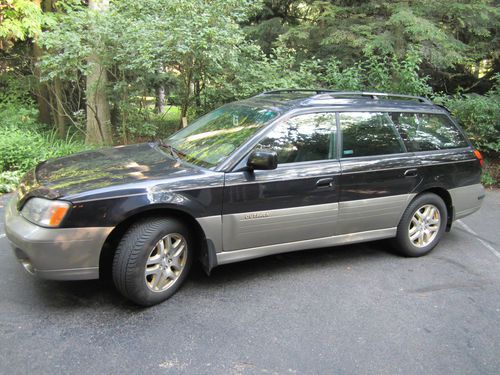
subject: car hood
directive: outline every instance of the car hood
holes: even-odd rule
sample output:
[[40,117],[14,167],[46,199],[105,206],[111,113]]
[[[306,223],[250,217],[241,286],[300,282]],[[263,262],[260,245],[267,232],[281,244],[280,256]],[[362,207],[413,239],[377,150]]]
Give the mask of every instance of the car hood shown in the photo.
[[75,154],[71,156],[48,160],[39,164],[36,168],[27,174],[20,185],[18,192],[19,206],[32,195],[52,199],[88,192],[117,185],[122,185],[139,182],[142,180],[161,179],[173,177],[179,177],[201,173],[201,169],[189,164],[177,160],[165,152],[155,143],[141,144],[102,149]]

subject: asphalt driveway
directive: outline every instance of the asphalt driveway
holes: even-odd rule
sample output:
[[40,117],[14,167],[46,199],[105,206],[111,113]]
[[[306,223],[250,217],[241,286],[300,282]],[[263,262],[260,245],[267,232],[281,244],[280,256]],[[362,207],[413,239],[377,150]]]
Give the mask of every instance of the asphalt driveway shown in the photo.
[[148,309],[138,308],[119,296],[110,282],[55,282],[39,280],[26,274],[16,262],[3,231],[3,206],[7,197],[0,198],[0,374],[121,374],[125,373],[253,374],[500,374],[500,192],[488,192],[481,211],[456,223],[437,249],[426,257],[415,259],[400,258],[387,251],[386,242],[378,242],[286,254],[218,267],[209,278],[199,268],[195,268],[184,287],[166,303]]

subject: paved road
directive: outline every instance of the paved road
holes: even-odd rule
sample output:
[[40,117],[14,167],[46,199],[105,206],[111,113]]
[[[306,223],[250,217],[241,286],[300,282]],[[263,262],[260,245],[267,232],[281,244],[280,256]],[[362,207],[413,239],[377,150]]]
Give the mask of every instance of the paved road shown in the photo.
[[0,374],[67,374],[71,373],[100,374],[148,373],[231,374],[500,374],[500,192],[489,192],[481,211],[457,224],[433,253],[421,259],[405,259],[389,253],[384,242],[348,246],[275,256],[217,268],[209,278],[196,268],[180,292],[164,304],[148,309],[137,308],[120,297],[109,282],[54,282],[38,280],[24,273],[10,252],[6,237],[0,238]]

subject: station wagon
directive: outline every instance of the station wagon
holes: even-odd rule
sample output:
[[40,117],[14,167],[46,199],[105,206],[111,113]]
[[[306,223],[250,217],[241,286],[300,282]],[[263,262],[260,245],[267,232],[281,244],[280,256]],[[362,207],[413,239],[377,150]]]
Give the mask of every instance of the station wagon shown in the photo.
[[397,94],[288,89],[272,91],[219,107],[163,141],[95,150],[43,162],[26,175],[6,211],[6,233],[17,258],[27,271],[43,278],[60,280],[93,279],[110,274],[118,290],[135,303],[148,306],[161,302],[175,293],[184,281],[194,260],[199,260],[208,274],[216,266],[280,253],[390,238],[396,251],[405,256],[416,257],[430,252],[455,221],[478,210],[485,195],[480,182],[482,159],[448,111],[424,98]]

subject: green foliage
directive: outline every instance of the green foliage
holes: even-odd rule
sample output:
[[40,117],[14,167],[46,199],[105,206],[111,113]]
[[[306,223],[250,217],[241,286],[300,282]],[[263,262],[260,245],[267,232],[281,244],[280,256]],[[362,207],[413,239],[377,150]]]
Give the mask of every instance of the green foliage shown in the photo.
[[0,103],[0,131],[6,131],[12,129],[16,129],[22,131],[36,130],[37,128],[42,127],[37,121],[36,119],[38,112],[34,106],[15,103]]
[[412,1],[398,0],[394,1],[376,0],[355,1],[349,0],[328,1],[318,0],[295,1],[283,0],[265,0],[265,6],[245,27],[249,37],[262,47],[267,56],[271,56],[273,48],[282,47],[293,49],[298,63],[315,58],[325,61],[336,60],[344,70],[364,61],[367,55],[399,60],[412,51],[417,51],[422,60],[420,64],[422,76],[431,76],[434,90],[452,92],[459,86],[472,87],[484,93],[492,84],[492,75],[498,70],[500,55],[498,47],[498,29],[500,10],[494,0],[472,0],[464,1],[432,0]]
[[192,87],[196,82],[201,92],[211,78],[222,74],[237,62],[238,46],[245,40],[239,24],[260,6],[259,0],[227,0],[212,2],[201,0],[147,0],[139,2],[128,0],[119,2],[112,2],[108,12],[96,12],[84,9],[69,12],[62,18],[60,23],[42,35],[40,41],[49,52],[40,63],[45,79],[57,78],[75,82],[81,74],[86,74],[89,68],[88,59],[90,55],[96,56],[111,76],[109,91],[115,98],[115,107],[119,110],[120,124],[116,124],[123,140],[127,142],[126,133],[150,135],[154,132],[153,124],[139,126],[135,120],[142,116],[134,98],[148,95],[153,85],[171,83],[175,75],[176,93],[184,116],[195,97]]
[[98,26],[102,23],[99,20],[100,16],[96,13],[91,13],[79,8],[72,10],[67,14],[60,17],[60,21],[50,29],[43,32],[39,38],[39,44],[46,49],[47,52],[39,62],[38,65],[42,71],[42,81],[48,81],[57,77],[63,80],[71,82],[76,82],[78,78],[77,74],[80,72],[85,74],[88,70],[86,59],[90,56],[93,48],[96,49],[100,48],[101,33],[102,32]]
[[0,49],[7,48],[12,41],[19,40],[24,40],[28,37],[33,37],[41,31],[42,17],[41,9],[32,1],[26,0],[5,0],[0,3],[0,14],[1,18],[0,25]]
[[[0,66],[0,105],[4,124],[36,135],[46,134],[46,129],[37,123],[31,104],[42,87],[53,91],[44,98],[52,107],[57,106],[53,90],[57,81],[64,112],[63,121],[81,130],[85,128],[85,77],[89,70],[89,57],[94,57],[105,67],[108,77],[107,95],[112,109],[113,133],[123,144],[163,137],[178,128],[181,116],[195,117],[229,101],[245,98],[266,90],[290,87],[312,88],[316,87],[343,90],[370,90],[431,96],[433,91],[446,91],[453,96],[438,95],[437,99],[446,104],[461,121],[473,141],[484,151],[498,151],[498,89],[483,97],[469,93],[457,95],[457,86],[466,87],[459,92],[477,91],[484,94],[493,84],[495,71],[500,67],[497,30],[500,12],[493,0],[450,1],[446,0],[398,1],[372,0],[363,1],[285,0],[177,0],[111,1],[108,11],[91,11],[86,0],[41,1],[43,12],[35,2],[24,0],[2,0],[0,4],[0,40],[3,44]],[[164,87],[172,109],[160,115],[153,112],[154,91],[160,86]],[[33,55],[36,42],[44,48],[44,55],[37,66],[38,54]],[[40,67],[45,85],[39,86],[34,73]],[[60,120],[52,109],[52,120]]]
[[7,193],[11,191],[15,190],[20,181],[22,177],[24,172],[20,171],[3,171],[5,172],[0,172],[0,193]]
[[88,148],[82,142],[70,137],[63,139],[58,138],[54,132],[47,132],[44,127],[36,122],[37,110],[27,107],[16,107],[11,105],[6,107],[0,107],[0,192],[6,192],[12,190],[25,172],[32,168],[41,161],[56,157],[68,155],[77,152],[82,151]]
[[431,93],[432,89],[427,83],[427,77],[419,77],[419,65],[421,61],[419,54],[415,51],[410,51],[403,59],[380,57],[369,54],[360,62],[352,66],[346,68],[342,68],[340,61],[332,59],[327,62],[325,66],[325,74],[318,77],[324,86],[340,90],[366,90],[416,95],[427,95]]
[[126,124],[122,130],[126,133],[121,135],[122,137],[133,142],[138,142],[153,141],[160,138],[164,138],[173,133],[178,128],[180,111],[179,107],[171,106],[172,107],[167,107],[165,113],[157,114],[151,109],[140,111],[130,111],[129,115],[125,118]]
[[70,138],[66,139],[60,139],[51,133],[47,134],[13,128],[0,129],[0,148],[2,152],[0,156],[0,171],[26,171],[33,167],[41,161],[56,157],[63,156],[73,153],[85,150],[87,147],[82,143]]
[[32,77],[21,76],[17,76],[13,74],[2,74],[0,70],[0,107],[6,108],[7,105],[20,106],[27,107],[33,105],[33,100],[30,95],[29,90],[33,83]]
[[265,0],[265,8],[254,18],[260,22],[247,28],[249,35],[255,38],[266,38],[274,43],[269,47],[259,41],[262,46],[270,49],[284,43],[287,47],[296,49],[301,60],[314,56],[324,59],[338,58],[344,63],[352,63],[365,54],[402,57],[413,49],[418,50],[426,63],[436,67],[443,68],[465,63],[491,52],[491,48],[486,44],[494,38],[498,22],[499,12],[494,0],[472,0],[467,2],[443,0],[424,0],[415,2],[374,0],[364,1],[356,1],[344,0],[332,2],[314,0],[297,2],[284,0]]
[[334,87],[339,90],[362,90],[364,87],[364,69],[359,63],[353,66],[343,68],[340,61],[336,59],[329,59],[325,66],[325,72],[322,79],[326,86],[330,87]]
[[177,130],[179,125],[180,109],[178,106],[171,106],[167,107],[164,113],[156,114],[152,114],[150,121],[155,126],[157,130],[155,136],[154,134],[154,139],[163,139],[169,136]]
[[314,59],[302,62],[298,62],[293,50],[281,47],[273,50],[273,54],[269,57],[265,56],[258,47],[251,45],[243,47],[239,62],[236,68],[213,80],[210,87],[206,89],[204,99],[205,111],[212,109],[228,101],[242,99],[270,89],[297,87],[313,88],[318,87],[340,90],[367,90],[420,95],[428,95],[433,91],[427,83],[427,77],[419,77],[419,64],[421,60],[416,51],[410,51],[403,59],[379,57],[370,54],[358,63],[344,68],[339,60],[331,59],[325,61]]
[[499,183],[498,182],[490,173],[489,171],[484,171],[481,177],[481,183],[486,187],[490,187],[494,186]]
[[495,87],[488,94],[483,96],[475,94],[469,94],[457,95],[450,97],[444,96],[436,97],[435,101],[445,105],[459,121],[471,140],[479,150],[486,152],[500,152],[500,79]]
[[15,170],[19,170],[26,171],[35,165],[40,160],[44,160],[40,153],[45,145],[45,140],[40,134],[19,129],[9,128],[0,130],[0,148],[2,149],[2,153],[0,161],[0,171]]

